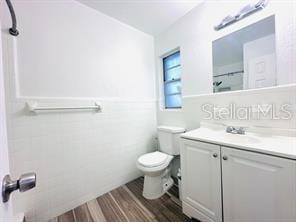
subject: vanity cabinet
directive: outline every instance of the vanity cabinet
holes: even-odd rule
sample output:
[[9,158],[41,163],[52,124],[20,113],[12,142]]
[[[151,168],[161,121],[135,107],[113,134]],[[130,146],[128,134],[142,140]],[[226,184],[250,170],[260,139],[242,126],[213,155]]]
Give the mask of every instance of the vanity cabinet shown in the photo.
[[[221,174],[220,153],[220,147],[216,145],[199,142],[188,140],[182,140],[181,158],[182,180],[182,186],[183,208],[184,212],[190,215],[194,214],[194,217],[204,221],[213,221],[222,222],[221,189]],[[197,208],[197,211],[193,210]]]
[[211,144],[185,139],[181,139],[181,162],[182,178],[183,210],[185,214],[205,222],[267,222],[296,222],[296,161],[278,157]]
[[221,147],[222,157],[223,204],[225,222],[274,222],[296,222],[296,161],[252,152],[239,150],[225,147]]

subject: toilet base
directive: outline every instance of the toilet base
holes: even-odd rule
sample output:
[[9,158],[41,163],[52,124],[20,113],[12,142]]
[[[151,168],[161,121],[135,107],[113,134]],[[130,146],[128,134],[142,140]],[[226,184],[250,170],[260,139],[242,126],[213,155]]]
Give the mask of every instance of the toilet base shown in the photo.
[[143,196],[147,199],[156,199],[160,197],[172,187],[174,182],[172,178],[171,177],[167,178],[165,178],[161,176],[152,177],[147,175],[145,175],[144,179]]

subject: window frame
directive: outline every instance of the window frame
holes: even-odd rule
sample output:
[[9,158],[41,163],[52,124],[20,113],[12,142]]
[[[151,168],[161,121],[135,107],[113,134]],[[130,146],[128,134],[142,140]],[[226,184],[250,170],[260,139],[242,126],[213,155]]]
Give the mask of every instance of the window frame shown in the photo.
[[[181,91],[177,93],[166,93],[166,91],[165,89],[167,84],[174,82],[180,82],[182,86],[182,84],[181,77],[179,78],[166,81],[166,72],[169,70],[179,67],[181,68],[181,59],[180,60],[180,64],[173,66],[168,69],[165,68],[165,59],[176,54],[179,54],[180,58],[181,57],[181,53],[179,48],[175,50],[166,54],[162,57],[162,67],[163,85],[162,83],[163,89],[163,95],[164,101],[163,105],[164,109],[169,110],[177,110],[182,109],[182,101],[181,102],[181,106],[171,107],[167,107],[166,104],[166,98],[167,96],[180,95],[181,99],[182,100],[182,91]],[[180,75],[181,76],[181,72]]]

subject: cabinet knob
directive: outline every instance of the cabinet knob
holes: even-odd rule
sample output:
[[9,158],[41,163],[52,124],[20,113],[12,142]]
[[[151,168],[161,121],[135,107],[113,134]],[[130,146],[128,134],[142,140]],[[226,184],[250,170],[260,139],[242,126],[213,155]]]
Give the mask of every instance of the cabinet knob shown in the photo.
[[228,160],[228,157],[226,156],[221,157],[224,159],[222,160]]
[[218,156],[217,152],[216,154],[215,152],[213,155],[214,158],[217,158]]

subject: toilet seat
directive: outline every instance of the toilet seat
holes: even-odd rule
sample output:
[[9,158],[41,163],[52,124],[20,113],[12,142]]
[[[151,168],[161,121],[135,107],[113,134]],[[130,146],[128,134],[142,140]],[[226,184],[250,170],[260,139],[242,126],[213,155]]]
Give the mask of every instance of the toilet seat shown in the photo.
[[154,152],[142,155],[140,158],[139,156],[138,163],[141,165],[145,167],[150,168],[159,166],[165,163],[170,155],[157,151],[155,152]]

